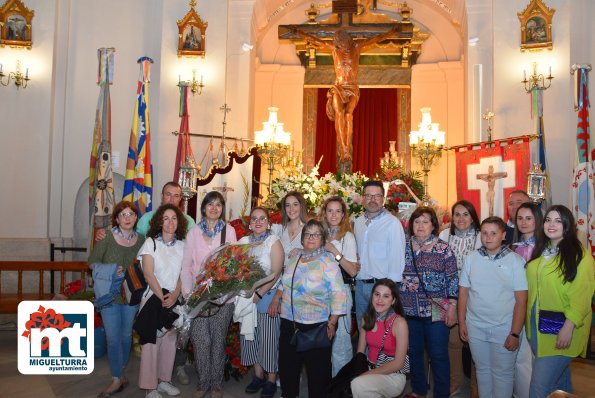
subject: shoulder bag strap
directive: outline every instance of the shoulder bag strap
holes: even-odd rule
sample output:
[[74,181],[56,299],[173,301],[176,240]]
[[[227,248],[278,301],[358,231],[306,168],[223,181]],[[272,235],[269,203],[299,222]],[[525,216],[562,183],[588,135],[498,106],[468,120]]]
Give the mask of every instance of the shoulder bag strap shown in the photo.
[[388,335],[393,324],[397,317],[396,314],[386,329],[382,339],[380,348],[379,351],[379,355],[382,351],[383,353],[384,348],[385,340]]
[[430,303],[437,305],[444,311],[446,311],[446,308],[445,308],[439,303],[432,299],[429,295],[426,290],[422,279],[418,271],[416,264],[415,253],[413,249],[411,239],[410,240],[410,246],[412,258],[413,265],[414,269],[419,281],[419,284],[427,298],[432,302]]
[[226,236],[226,227],[227,225],[225,224],[221,231],[221,235],[220,246],[223,246],[225,244]]
[[291,282],[291,288],[290,299],[292,314],[293,323],[294,327],[294,331],[296,330],[294,310],[293,303],[293,290],[294,280],[295,274],[301,258],[301,253],[297,260],[296,265],[293,272]]

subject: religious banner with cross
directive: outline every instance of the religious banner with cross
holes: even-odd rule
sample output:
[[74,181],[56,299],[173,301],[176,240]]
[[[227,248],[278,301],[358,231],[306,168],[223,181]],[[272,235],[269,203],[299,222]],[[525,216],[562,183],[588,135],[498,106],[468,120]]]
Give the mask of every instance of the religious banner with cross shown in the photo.
[[530,167],[529,136],[523,136],[520,140],[512,138],[505,140],[500,140],[489,143],[472,144],[465,146],[454,147],[456,152],[457,182],[457,194],[459,200],[464,199],[470,201],[475,206],[480,220],[490,216],[497,216],[508,219],[506,199],[513,190],[527,190],[527,173]]

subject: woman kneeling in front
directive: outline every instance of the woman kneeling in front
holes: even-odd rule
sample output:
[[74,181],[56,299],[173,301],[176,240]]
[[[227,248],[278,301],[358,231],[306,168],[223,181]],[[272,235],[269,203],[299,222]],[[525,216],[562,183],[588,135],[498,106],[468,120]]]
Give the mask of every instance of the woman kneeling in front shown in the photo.
[[368,361],[370,366],[369,370],[353,380],[351,384],[352,393],[355,398],[386,397],[400,396],[406,384],[405,374],[398,372],[403,369],[408,347],[408,326],[404,316],[404,312],[395,281],[388,279],[381,279],[376,282],[373,288],[371,298],[361,323],[358,345],[357,349],[358,353],[365,353],[366,347],[368,348]]

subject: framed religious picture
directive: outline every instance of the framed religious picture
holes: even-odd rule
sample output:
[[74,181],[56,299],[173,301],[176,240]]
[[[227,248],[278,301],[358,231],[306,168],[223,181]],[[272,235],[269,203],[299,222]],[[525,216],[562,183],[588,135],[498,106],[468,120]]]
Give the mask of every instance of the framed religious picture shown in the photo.
[[205,56],[205,33],[208,26],[208,22],[203,21],[199,14],[195,11],[196,1],[192,0],[190,2],[190,9],[184,17],[177,22],[178,28],[178,56]]
[[7,0],[0,9],[0,47],[8,46],[16,48],[24,48],[31,49],[32,45],[32,19],[34,15],[34,11],[28,9],[21,0]]
[[533,51],[539,51],[543,49],[553,50],[552,31],[552,21],[555,9],[547,7],[541,0],[532,0],[524,11],[517,14],[519,18],[521,27],[521,43],[520,48],[522,52],[526,50]]

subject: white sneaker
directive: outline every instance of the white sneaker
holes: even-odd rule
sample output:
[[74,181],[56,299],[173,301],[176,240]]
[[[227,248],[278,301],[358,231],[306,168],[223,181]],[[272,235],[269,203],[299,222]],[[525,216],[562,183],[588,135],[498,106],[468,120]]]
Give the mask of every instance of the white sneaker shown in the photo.
[[146,394],[145,398],[163,398],[161,394],[156,390],[152,390]]
[[176,376],[179,382],[183,385],[188,385],[190,381],[189,382],[189,377],[185,370],[185,365],[181,365],[176,367]]
[[169,382],[163,382],[159,383],[157,390],[161,392],[165,393],[170,396],[175,396],[180,395],[181,391],[176,387]]

